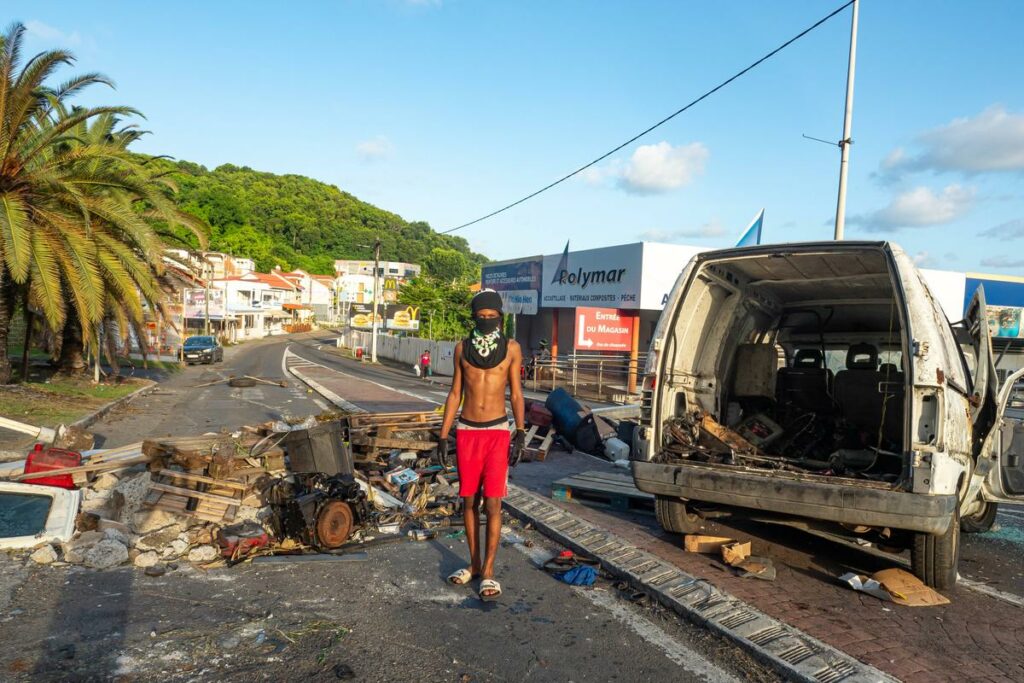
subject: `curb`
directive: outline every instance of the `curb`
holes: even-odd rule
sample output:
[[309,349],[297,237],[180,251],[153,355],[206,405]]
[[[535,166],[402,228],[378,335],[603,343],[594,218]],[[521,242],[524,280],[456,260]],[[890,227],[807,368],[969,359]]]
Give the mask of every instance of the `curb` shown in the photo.
[[144,386],[127,395],[106,404],[93,413],[82,418],[72,423],[69,426],[85,429],[94,424],[113,410],[126,404],[135,398],[145,394],[155,389],[160,383],[152,380],[143,380],[149,382],[149,386]]
[[620,537],[552,503],[547,499],[514,484],[509,484],[509,494],[502,504],[514,516],[531,523],[544,534],[575,551],[596,557],[607,571],[653,597],[682,616],[729,640],[783,675],[785,679],[813,683],[895,683],[897,679],[777,619],[773,618],[704,580],[681,571],[678,567],[632,545]]

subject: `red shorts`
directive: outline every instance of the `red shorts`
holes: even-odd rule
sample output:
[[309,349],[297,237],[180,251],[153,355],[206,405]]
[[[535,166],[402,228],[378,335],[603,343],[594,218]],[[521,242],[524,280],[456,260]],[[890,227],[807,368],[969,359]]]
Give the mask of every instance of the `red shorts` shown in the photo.
[[464,497],[472,497],[482,491],[485,498],[501,498],[507,495],[508,458],[511,434],[504,424],[496,428],[478,429],[456,428],[456,441],[457,467],[460,485],[459,496]]

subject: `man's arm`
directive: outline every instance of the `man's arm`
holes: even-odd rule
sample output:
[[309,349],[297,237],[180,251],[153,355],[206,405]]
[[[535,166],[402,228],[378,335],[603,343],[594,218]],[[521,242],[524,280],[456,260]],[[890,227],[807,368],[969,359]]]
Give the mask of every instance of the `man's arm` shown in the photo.
[[456,345],[454,352],[454,370],[451,388],[446,399],[442,425],[440,435],[441,439],[447,439],[452,425],[461,402],[462,394],[462,371],[461,367],[462,349],[462,341]]
[[520,430],[524,429],[525,421],[525,415],[524,400],[521,382],[522,350],[517,341],[509,340],[509,353],[511,360],[508,371],[508,377],[510,392],[510,401],[515,422],[516,428]]

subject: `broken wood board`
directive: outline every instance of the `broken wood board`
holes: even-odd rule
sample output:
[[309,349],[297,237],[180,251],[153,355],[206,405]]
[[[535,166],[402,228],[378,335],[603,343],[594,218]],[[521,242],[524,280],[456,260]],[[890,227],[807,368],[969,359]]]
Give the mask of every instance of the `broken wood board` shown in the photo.
[[[735,431],[719,423],[709,413],[704,413],[700,424],[702,440],[707,437],[729,450],[738,453],[755,455],[760,453],[759,449],[740,435]],[[715,444],[710,444],[713,449]]]
[[684,548],[687,552],[707,554],[712,554],[721,552],[721,547],[727,544],[732,543],[736,540],[726,537],[721,537],[697,534],[687,534],[684,538]]

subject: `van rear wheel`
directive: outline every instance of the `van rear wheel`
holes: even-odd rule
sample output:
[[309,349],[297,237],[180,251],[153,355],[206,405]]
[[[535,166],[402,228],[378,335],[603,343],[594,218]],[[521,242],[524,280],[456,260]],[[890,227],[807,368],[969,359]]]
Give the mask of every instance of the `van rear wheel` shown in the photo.
[[921,533],[915,533],[911,550],[911,562],[913,573],[927,585],[939,591],[947,591],[952,589],[956,583],[960,549],[960,532],[961,528],[959,510],[955,508],[947,531],[940,535]]
[[967,516],[961,518],[961,531],[967,533],[983,533],[989,531],[993,525],[998,511],[998,504],[990,502],[982,502],[979,510]]
[[656,517],[660,525],[665,531],[684,534],[697,533],[701,526],[701,518],[697,515],[688,511],[684,500],[680,498],[661,495],[657,495],[655,502]]

